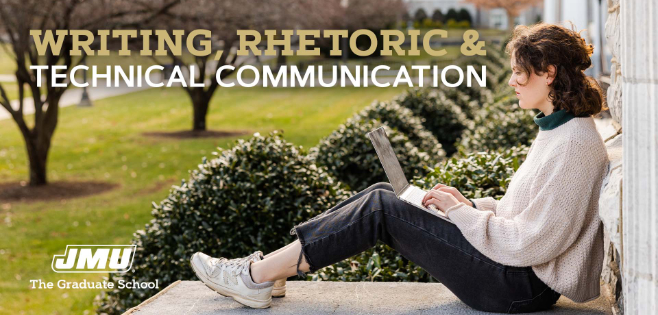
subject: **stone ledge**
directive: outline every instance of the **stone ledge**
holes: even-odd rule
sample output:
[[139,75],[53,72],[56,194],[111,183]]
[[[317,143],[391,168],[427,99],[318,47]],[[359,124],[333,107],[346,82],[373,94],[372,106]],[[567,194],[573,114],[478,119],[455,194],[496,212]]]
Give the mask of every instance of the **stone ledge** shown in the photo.
[[[364,313],[407,314],[491,314],[476,311],[463,304],[442,284],[386,282],[349,282],[323,282],[287,281],[287,297],[274,299],[271,308],[260,310],[251,309],[236,302],[231,298],[223,297],[210,289],[198,281],[180,281],[171,285],[152,298],[130,310],[126,314],[138,315],[195,314],[243,314],[247,313],[270,314],[344,314]],[[552,311],[535,314],[611,314],[610,305],[602,298],[583,304],[574,303],[562,296]]]

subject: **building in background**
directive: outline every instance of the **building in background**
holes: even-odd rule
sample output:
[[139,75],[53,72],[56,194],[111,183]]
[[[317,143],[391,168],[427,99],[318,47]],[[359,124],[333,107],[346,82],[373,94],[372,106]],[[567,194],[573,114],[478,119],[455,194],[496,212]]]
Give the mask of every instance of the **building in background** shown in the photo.
[[605,24],[608,14],[608,0],[544,0],[543,9],[543,21],[549,23],[560,23],[570,28],[570,24],[568,21],[572,22],[577,30],[585,30],[581,35],[585,38],[587,42],[594,45],[594,52],[592,58],[593,66],[586,73],[596,78],[605,80],[609,76],[612,54],[605,37]]
[[[424,10],[430,18],[434,11],[438,9],[445,15],[451,9],[459,10],[464,9],[468,11],[473,19],[473,27],[480,28],[499,29],[504,30],[508,28],[508,20],[505,10],[499,8],[490,10],[477,8],[475,5],[459,0],[402,0],[405,2],[409,16],[413,17],[418,10]],[[544,9],[541,4],[537,6],[532,6],[523,11],[515,20],[515,24],[532,24],[537,22],[541,19]]]

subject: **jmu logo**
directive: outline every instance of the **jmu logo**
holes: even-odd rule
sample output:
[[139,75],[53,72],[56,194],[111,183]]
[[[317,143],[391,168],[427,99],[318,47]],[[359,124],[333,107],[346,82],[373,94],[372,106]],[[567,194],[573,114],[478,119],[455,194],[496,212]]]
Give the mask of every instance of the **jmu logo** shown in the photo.
[[129,271],[132,266],[136,245],[67,245],[64,255],[54,255],[52,266],[53,271],[60,273],[121,273]]

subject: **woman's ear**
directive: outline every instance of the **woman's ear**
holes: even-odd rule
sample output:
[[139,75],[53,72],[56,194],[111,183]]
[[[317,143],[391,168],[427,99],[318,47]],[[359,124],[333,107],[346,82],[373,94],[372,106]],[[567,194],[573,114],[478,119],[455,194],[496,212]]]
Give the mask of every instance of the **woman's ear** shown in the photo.
[[556,71],[556,67],[553,65],[548,65],[547,70],[547,76],[546,80],[547,80],[546,84],[548,85],[552,84],[553,80],[555,79]]

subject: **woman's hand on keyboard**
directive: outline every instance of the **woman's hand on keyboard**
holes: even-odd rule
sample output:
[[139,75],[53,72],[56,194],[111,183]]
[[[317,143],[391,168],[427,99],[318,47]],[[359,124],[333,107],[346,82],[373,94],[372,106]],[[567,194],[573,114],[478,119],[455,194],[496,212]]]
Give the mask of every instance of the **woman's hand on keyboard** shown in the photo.
[[431,205],[433,205],[441,211],[445,213],[445,211],[451,207],[460,203],[452,194],[438,190],[431,190],[423,197],[422,204],[424,207],[428,207]]
[[466,198],[454,187],[449,186],[442,184],[439,183],[432,188],[432,190],[436,190],[444,192],[449,193],[454,196],[457,200],[466,204],[467,205],[473,206],[473,204]]

